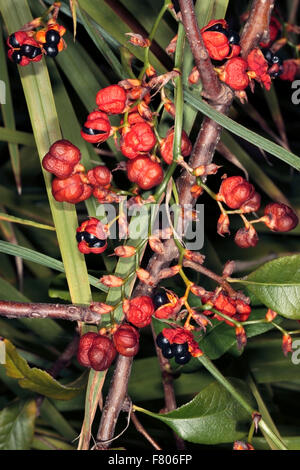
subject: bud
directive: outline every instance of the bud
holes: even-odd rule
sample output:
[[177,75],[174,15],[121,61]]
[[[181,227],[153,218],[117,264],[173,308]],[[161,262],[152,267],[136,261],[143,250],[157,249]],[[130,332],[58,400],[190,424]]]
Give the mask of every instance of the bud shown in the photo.
[[114,252],[116,255],[117,256],[126,258],[134,256],[136,253],[136,248],[132,246],[125,245],[123,246],[119,246],[114,249]]
[[203,264],[205,260],[205,256],[200,253],[194,252],[190,250],[185,250],[184,257],[184,258],[192,261],[198,264]]
[[152,235],[152,236],[149,237],[149,243],[151,250],[158,254],[163,255],[165,250],[164,251],[164,246],[160,239]]
[[136,274],[139,280],[144,283],[151,286],[155,284],[154,279],[151,275],[150,277],[150,273],[144,269],[140,268],[136,271]]
[[175,105],[171,100],[167,99],[165,99],[164,102],[164,108],[174,119],[176,115],[176,109]]
[[283,335],[282,346],[283,351],[285,356],[290,352],[292,352],[292,337],[288,334],[287,333]]
[[100,282],[104,285],[110,288],[115,287],[121,287],[123,284],[123,279],[114,275],[105,275],[100,278]]
[[243,442],[244,441],[235,441],[233,446],[233,450],[247,450],[247,451],[251,450],[255,450],[253,446],[251,444]]
[[261,422],[262,416],[259,412],[255,411],[252,414],[252,419],[254,423],[256,432],[258,431],[258,427],[260,420]]
[[192,186],[190,191],[192,195],[192,197],[196,199],[202,195],[203,191],[204,191],[202,187],[197,185],[198,184],[196,184]]
[[241,248],[246,248],[255,247],[257,244],[259,240],[258,236],[256,231],[252,225],[249,225],[249,227],[244,227],[238,230],[236,233],[234,241]]
[[178,36],[176,35],[171,41],[167,47],[166,50],[167,54],[171,55],[175,53],[176,49]]
[[146,70],[146,72],[145,72],[147,77],[149,78],[153,78],[153,77],[157,76],[156,69],[155,71],[154,67],[150,64]]
[[268,322],[271,322],[276,318],[277,314],[276,312],[270,309],[268,309],[268,310],[265,317]]
[[193,285],[191,288],[191,292],[195,295],[199,297],[201,297],[205,295],[206,294],[206,290],[202,287],[201,286]]
[[229,231],[230,224],[230,220],[227,214],[225,214],[221,213],[217,223],[217,233],[222,236],[225,236],[226,233],[230,234],[230,229]]
[[188,80],[191,85],[196,84],[200,81],[200,74],[197,67],[195,65],[192,70],[188,78]]
[[212,326],[212,324],[210,320],[203,314],[198,313],[194,311],[193,312],[192,316],[194,320],[200,327],[200,329],[206,332],[206,327],[209,326],[207,325]]
[[201,176],[208,175],[216,174],[220,166],[219,166],[215,164],[210,164],[206,165],[201,165],[198,167],[194,169],[194,175],[197,177]]
[[137,106],[138,112],[143,119],[147,121],[151,121],[153,116],[153,115],[150,108],[145,102],[146,101],[141,101]]
[[109,314],[114,308],[113,306],[100,302],[95,302],[91,304],[90,305],[90,310],[100,315],[102,315]]
[[129,42],[135,46],[141,47],[144,48],[149,47],[151,43],[149,39],[142,36],[140,34],[134,33],[128,32],[130,33],[125,33],[125,35],[129,36]]
[[242,326],[238,326],[240,327],[236,327],[235,331],[236,335],[237,343],[239,351],[240,350],[247,345],[247,338],[245,330]]
[[225,278],[229,277],[233,274],[235,267],[235,262],[231,260],[229,261],[227,261],[223,269],[222,277]]
[[116,331],[113,336],[113,341],[117,351],[122,355],[127,357],[131,357],[136,355],[139,349],[139,333],[136,328],[130,325],[122,324]]

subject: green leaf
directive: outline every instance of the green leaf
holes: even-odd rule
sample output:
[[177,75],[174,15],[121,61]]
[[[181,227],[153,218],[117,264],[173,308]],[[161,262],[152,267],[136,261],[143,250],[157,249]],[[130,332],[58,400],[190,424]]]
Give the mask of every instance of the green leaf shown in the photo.
[[74,429],[64,417],[57,409],[53,403],[49,399],[44,399],[44,400],[40,409],[41,418],[54,429],[63,437],[70,441],[74,440],[77,436],[77,432]]
[[300,255],[291,255],[273,260],[265,264],[253,272],[244,279],[237,281],[246,286],[248,290],[252,293],[264,304],[269,308],[286,318],[300,320]]
[[54,398],[63,400],[67,400],[75,396],[80,392],[81,388],[77,387],[69,387],[61,384],[45,371],[34,367],[32,369],[26,361],[18,353],[16,349],[10,341],[4,339],[6,350],[6,363],[2,366],[5,368],[7,376],[17,379],[19,384],[23,388],[28,389],[37,393],[41,394],[50,398]]
[[38,223],[30,220],[28,220],[10,215],[5,213],[0,212],[0,220],[4,220],[7,221],[24,225],[31,226],[37,228],[46,230],[55,231],[55,227],[47,225]]
[[0,127],[0,141],[5,141],[10,143],[26,145],[27,146],[34,147],[35,145],[35,141],[33,135],[29,133],[25,132],[19,131],[5,127]]
[[[65,272],[64,266],[62,262],[53,258],[33,250],[27,248],[12,244],[8,242],[0,241],[0,252],[20,257],[27,260],[37,263],[60,272]],[[93,276],[89,275],[88,278],[90,284],[99,289],[107,293],[108,289],[100,283],[98,279]]]
[[[201,391],[192,401],[169,413],[165,414],[159,414],[148,411],[138,407],[134,407],[135,409],[160,420],[169,426],[183,439],[190,442],[210,445],[231,442],[245,437],[247,432],[247,427],[250,419],[249,415],[224,387],[217,382],[213,382]],[[231,382],[234,386],[252,406],[255,406],[255,402],[244,383],[237,379],[231,379]]]
[[184,95],[186,101],[207,116],[215,121],[223,127],[228,130],[249,142],[261,148],[298,170],[300,170],[300,158],[296,155],[265,138],[254,132],[215,110],[201,99],[185,89]]
[[25,401],[21,400],[13,403],[3,409],[0,413],[0,450],[27,450],[30,448],[34,432],[34,427],[37,411],[36,403],[35,400],[29,400]]

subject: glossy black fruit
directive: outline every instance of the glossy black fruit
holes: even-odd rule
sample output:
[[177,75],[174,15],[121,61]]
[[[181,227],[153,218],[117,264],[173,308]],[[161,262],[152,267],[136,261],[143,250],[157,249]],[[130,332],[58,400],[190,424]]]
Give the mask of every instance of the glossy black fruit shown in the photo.
[[20,50],[21,54],[31,59],[33,59],[39,55],[41,54],[41,52],[40,48],[34,46],[29,44],[26,44],[22,45]]
[[52,57],[52,58],[56,57],[58,53],[58,49],[56,45],[48,44],[47,43],[43,46],[45,50],[48,57]]
[[92,135],[105,134],[106,132],[106,131],[90,128],[84,126],[83,125],[82,130],[85,134]]
[[15,53],[14,51],[11,57],[14,63],[19,64],[20,63],[22,59],[22,55],[19,51],[15,51]]
[[156,341],[157,346],[160,348],[162,348],[166,346],[169,346],[169,342],[167,338],[161,333],[160,332],[157,336]]
[[48,30],[46,34],[46,42],[47,44],[56,45],[58,44],[60,40],[60,36],[58,32],[56,30],[50,29],[52,30]]
[[173,347],[175,356],[181,356],[188,352],[188,342],[181,344],[173,344]]
[[187,352],[181,355],[176,355],[175,358],[175,362],[178,364],[182,365],[188,363],[191,358],[191,354],[187,351]]
[[228,40],[230,44],[239,45],[240,41],[240,37],[238,33],[232,30],[229,30],[227,34]]
[[10,35],[9,39],[9,43],[13,48],[17,48],[21,46],[20,45],[16,38],[14,33]]
[[173,357],[174,355],[174,347],[173,349],[172,345],[168,345],[170,346],[163,346],[162,349],[162,354],[165,358],[169,359]]
[[161,290],[156,291],[153,297],[153,301],[155,309],[156,309],[168,303],[169,303],[169,298],[168,300],[167,294],[165,290],[161,289]]
[[76,239],[78,243],[79,243],[84,240],[84,233],[86,232],[77,232],[76,235]]

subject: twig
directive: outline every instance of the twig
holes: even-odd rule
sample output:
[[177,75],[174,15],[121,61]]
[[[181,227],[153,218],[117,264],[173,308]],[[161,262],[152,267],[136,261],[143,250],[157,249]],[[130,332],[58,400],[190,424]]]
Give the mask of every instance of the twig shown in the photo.
[[9,301],[0,301],[0,315],[9,318],[32,318],[39,319],[48,318],[82,322],[89,323],[98,323],[100,319],[100,315],[94,312],[87,306],[72,305],[54,304],[32,303],[24,303]]
[[271,14],[274,7],[274,0],[254,0],[250,13],[250,15],[244,28],[240,43],[242,50],[242,57],[247,57],[251,50],[257,46],[262,40],[266,42],[268,38],[269,34],[269,26]]
[[131,416],[130,414],[131,420],[136,428],[136,430],[144,436],[156,450],[163,450],[149,434],[143,426],[137,417],[134,411],[131,411]]

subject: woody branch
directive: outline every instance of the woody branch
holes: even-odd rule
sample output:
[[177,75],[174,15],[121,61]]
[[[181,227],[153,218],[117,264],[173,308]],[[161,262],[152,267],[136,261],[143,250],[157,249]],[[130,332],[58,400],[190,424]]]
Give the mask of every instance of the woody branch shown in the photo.
[[[218,80],[202,40],[195,14],[193,2],[189,0],[179,0],[183,23],[190,45],[203,85],[203,91],[215,109],[224,114],[228,113],[234,97],[230,88],[222,84],[216,84]],[[109,447],[109,440],[113,437],[115,426],[121,407],[115,408],[113,412],[108,413],[111,403],[115,403],[114,390],[124,389],[124,400],[132,362],[132,358],[122,358],[117,363],[110,390],[108,394],[97,437],[99,450]],[[271,12],[274,6],[274,0],[254,0],[249,18],[244,29],[242,37],[242,52],[245,56],[252,48],[256,47],[262,38],[266,36]],[[205,117],[200,130],[189,161],[189,166],[193,168],[202,165],[207,165],[212,161],[216,147],[219,141],[222,129],[215,121]],[[165,250],[164,255],[154,255],[149,262],[147,269],[153,277],[163,268],[167,266],[174,259],[178,258],[179,254],[173,240],[168,240],[164,246]],[[188,173],[184,171],[176,183],[179,189],[179,199],[182,205],[194,203],[190,189],[196,180]],[[135,290],[133,295],[151,295],[151,287],[139,284]],[[162,370],[164,370],[164,365],[160,363]],[[167,392],[169,397],[171,402],[171,394]],[[163,383],[166,383],[163,376]]]

